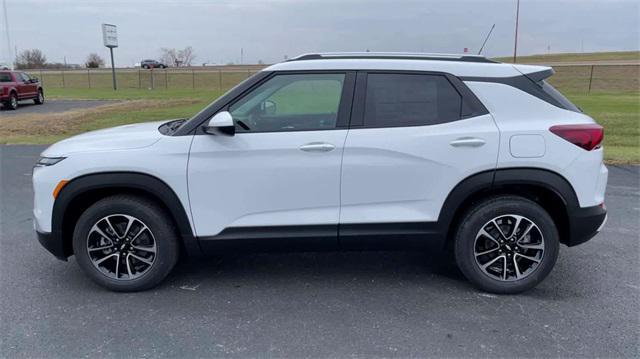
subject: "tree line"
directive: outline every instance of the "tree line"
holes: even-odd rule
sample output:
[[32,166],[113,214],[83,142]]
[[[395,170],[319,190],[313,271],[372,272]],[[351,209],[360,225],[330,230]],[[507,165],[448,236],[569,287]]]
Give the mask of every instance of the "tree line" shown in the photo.
[[[16,69],[60,69],[84,67],[87,68],[99,68],[105,66],[105,60],[96,53],[90,53],[86,58],[85,62],[81,66],[57,62],[48,62],[45,54],[39,49],[29,49],[19,52],[15,60],[14,65]],[[160,48],[160,62],[170,66],[180,67],[181,66],[191,66],[196,57],[193,47],[189,46],[181,50],[173,48]]]

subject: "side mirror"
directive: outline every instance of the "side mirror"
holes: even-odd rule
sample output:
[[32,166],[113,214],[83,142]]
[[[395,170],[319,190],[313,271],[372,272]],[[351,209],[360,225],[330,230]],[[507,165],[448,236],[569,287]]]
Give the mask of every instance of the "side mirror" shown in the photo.
[[274,115],[276,112],[277,108],[276,104],[273,101],[267,100],[260,104],[260,110],[261,114],[266,115]]
[[221,112],[213,116],[203,128],[204,132],[208,134],[215,135],[235,136],[235,125],[232,117],[230,113],[226,111]]

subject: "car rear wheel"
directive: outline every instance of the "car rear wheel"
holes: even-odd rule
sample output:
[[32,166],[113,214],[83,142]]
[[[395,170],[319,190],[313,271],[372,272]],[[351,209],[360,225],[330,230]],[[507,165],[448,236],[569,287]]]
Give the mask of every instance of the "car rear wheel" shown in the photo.
[[153,202],[133,196],[114,196],[100,200],[86,210],[79,218],[73,236],[73,248],[78,263],[83,271],[95,282],[102,286],[115,291],[138,291],[152,288],[159,284],[170,272],[177,262],[179,254],[178,237],[169,217],[162,208]]
[[38,90],[38,94],[36,98],[34,100],[35,104],[43,104],[45,100],[44,95],[42,89]]
[[514,294],[533,288],[549,274],[556,262],[559,249],[559,236],[555,224],[547,212],[535,202],[517,196],[501,196],[477,204],[466,213],[455,235],[455,251],[456,261],[463,274],[475,285],[485,291],[501,294]]
[[13,92],[12,92],[9,97],[8,101],[5,103],[5,107],[10,110],[16,110],[18,107],[18,99],[17,95]]

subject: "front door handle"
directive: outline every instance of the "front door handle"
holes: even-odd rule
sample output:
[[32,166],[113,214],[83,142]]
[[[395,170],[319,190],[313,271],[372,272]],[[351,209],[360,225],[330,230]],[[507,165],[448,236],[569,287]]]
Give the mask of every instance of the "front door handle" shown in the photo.
[[327,152],[331,151],[336,148],[333,144],[322,142],[311,142],[300,147],[300,150],[307,152]]
[[456,139],[450,142],[450,145],[454,147],[478,147],[483,146],[486,142],[485,140],[481,138],[469,137],[464,137]]

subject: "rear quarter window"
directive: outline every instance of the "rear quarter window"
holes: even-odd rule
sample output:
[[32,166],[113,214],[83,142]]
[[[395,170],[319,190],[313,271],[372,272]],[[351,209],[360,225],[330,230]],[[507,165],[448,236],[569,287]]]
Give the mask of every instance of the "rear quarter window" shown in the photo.
[[364,127],[391,127],[433,125],[457,120],[461,118],[462,110],[462,97],[445,76],[437,75],[405,74],[380,74],[372,73],[367,76],[367,81],[364,114]]
[[0,73],[0,82],[11,82],[13,81],[11,76],[10,73]]
[[582,112],[580,108],[575,105],[571,102],[563,95],[556,89],[545,80],[543,80],[538,82],[538,84],[541,88],[543,92],[553,99],[565,109],[576,112]]

